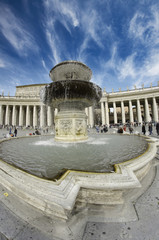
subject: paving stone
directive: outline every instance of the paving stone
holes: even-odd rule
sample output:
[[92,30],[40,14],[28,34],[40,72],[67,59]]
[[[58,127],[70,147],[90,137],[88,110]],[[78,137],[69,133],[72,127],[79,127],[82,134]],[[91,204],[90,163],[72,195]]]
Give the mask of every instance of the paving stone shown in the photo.
[[61,240],[60,238],[56,238],[52,236],[49,236],[45,233],[36,228],[31,226],[28,226],[24,228],[23,231],[19,232],[19,234],[14,238],[12,239],[15,240]]
[[1,201],[0,203],[0,234],[1,232],[3,237],[3,234],[6,238],[11,239],[13,238],[25,227],[26,223],[20,219],[7,208],[5,206]]
[[95,223],[91,222],[87,223],[84,234],[83,239],[84,240],[122,240],[124,239],[129,240],[127,239],[136,240],[158,240],[159,238],[159,224],[158,226],[159,220],[159,189],[155,187],[156,183],[159,179],[159,166],[157,166],[157,170],[155,179],[151,186],[150,187],[137,201],[135,205],[135,208],[137,212],[139,219],[139,220],[134,222],[112,223]]

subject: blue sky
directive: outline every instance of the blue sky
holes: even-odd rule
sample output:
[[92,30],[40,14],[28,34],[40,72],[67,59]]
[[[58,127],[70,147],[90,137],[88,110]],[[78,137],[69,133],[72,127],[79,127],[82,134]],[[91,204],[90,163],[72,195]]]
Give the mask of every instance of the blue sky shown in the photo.
[[14,95],[16,86],[21,85],[44,83],[50,83],[49,72],[53,66],[62,61],[69,60],[75,60],[83,62],[90,67],[93,73],[92,81],[109,92],[113,91],[124,90],[128,88],[133,89],[135,84],[139,89],[143,83],[146,88],[152,83],[155,87],[159,78],[159,0],[0,0],[0,93]]

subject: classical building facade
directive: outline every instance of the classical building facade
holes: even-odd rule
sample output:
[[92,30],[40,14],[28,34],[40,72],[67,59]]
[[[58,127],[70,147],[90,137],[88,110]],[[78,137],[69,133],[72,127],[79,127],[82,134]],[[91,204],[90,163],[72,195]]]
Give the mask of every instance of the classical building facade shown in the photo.
[[[142,87],[138,89],[136,88],[133,90],[121,91],[108,93],[103,89],[103,95],[98,105],[87,108],[85,110],[87,117],[87,124],[92,128],[95,124],[102,125],[108,124],[107,125],[120,123],[124,123],[128,122],[130,123],[139,122],[139,123],[152,121],[157,122],[159,119],[159,86],[151,86],[147,88]],[[35,84],[33,85],[17,86],[15,96],[5,96],[4,94],[0,95],[0,125],[7,126],[7,125],[27,127],[27,126],[38,127],[49,127],[53,126],[54,122],[54,118],[57,113],[58,109],[54,109],[50,106],[46,106],[41,102],[40,97],[40,90],[47,84]]]

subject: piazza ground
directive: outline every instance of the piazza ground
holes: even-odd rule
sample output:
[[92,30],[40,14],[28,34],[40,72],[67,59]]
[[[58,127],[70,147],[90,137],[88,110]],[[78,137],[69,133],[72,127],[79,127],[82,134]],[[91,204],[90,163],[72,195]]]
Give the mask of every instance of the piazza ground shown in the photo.
[[[155,166],[151,170],[151,174],[148,174],[147,181],[149,181],[149,185],[144,190],[134,203],[134,206],[138,217],[138,221],[108,222],[98,222],[89,220],[85,222],[85,226],[84,233],[78,237],[75,237],[73,232],[69,231],[69,239],[76,240],[107,240],[105,239],[114,240],[130,239],[137,240],[157,240],[159,237],[158,220],[159,222],[159,165],[158,167],[159,159],[159,152],[158,150],[155,160]],[[0,225],[1,239],[4,240],[8,239],[11,240],[26,240],[30,239],[39,240],[61,240],[67,240],[66,235],[65,229],[63,229],[63,237],[58,237],[54,231],[54,222],[55,220],[50,217],[46,216],[41,212],[20,200],[17,201],[16,197],[4,187],[5,186],[0,185],[0,214],[1,212],[0,221]],[[35,130],[19,130],[17,135],[23,136]],[[2,139],[7,132],[6,129],[0,129],[0,136]],[[154,127],[152,138],[153,137],[158,138]],[[136,127],[135,131],[141,132],[141,127]],[[113,129],[109,129],[109,133],[113,132]],[[52,129],[49,130],[52,132]]]

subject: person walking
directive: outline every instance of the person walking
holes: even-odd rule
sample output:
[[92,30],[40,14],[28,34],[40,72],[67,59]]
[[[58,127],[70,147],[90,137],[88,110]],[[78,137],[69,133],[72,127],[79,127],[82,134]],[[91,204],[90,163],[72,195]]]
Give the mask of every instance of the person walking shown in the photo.
[[16,127],[14,131],[15,137],[17,136],[17,129]]
[[149,131],[149,135],[153,134],[152,133],[153,127],[152,128],[152,123],[149,123],[149,127],[148,125]]
[[156,126],[156,130],[158,136],[159,134],[159,122],[157,122]]
[[132,126],[129,126],[129,133],[132,134],[133,133],[133,129]]
[[9,131],[10,136],[12,132],[12,128],[10,126]]
[[145,124],[143,124],[142,127],[142,132],[145,136],[146,131]]
[[123,129],[126,133],[126,125],[125,126],[124,124]]

